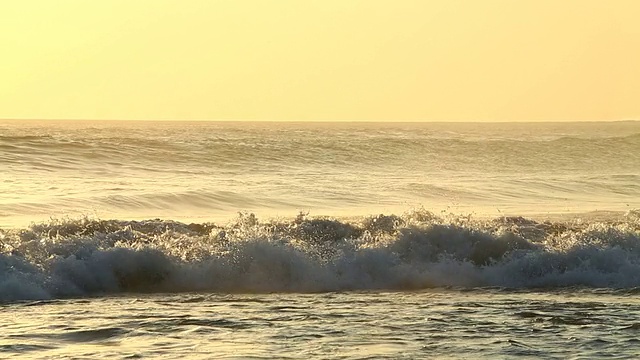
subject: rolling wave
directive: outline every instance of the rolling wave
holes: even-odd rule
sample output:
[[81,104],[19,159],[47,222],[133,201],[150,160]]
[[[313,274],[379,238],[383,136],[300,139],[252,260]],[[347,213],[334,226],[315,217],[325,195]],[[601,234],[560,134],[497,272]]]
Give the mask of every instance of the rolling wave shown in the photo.
[[442,162],[458,162],[466,166],[485,164],[533,167],[537,166],[568,165],[577,161],[586,166],[593,162],[606,166],[613,155],[627,164],[637,164],[640,147],[640,132],[619,136],[565,136],[521,138],[483,137],[474,138],[458,137],[443,137],[433,133],[416,134],[409,132],[376,137],[358,136],[327,131],[319,134],[313,132],[299,133],[295,132],[271,134],[249,130],[240,138],[226,138],[218,136],[214,133],[192,134],[193,138],[185,140],[178,131],[167,133],[150,131],[140,135],[133,134],[128,137],[96,137],[79,129],[75,132],[62,135],[0,135],[0,162],[20,164],[27,155],[30,160],[54,163],[61,161],[73,162],[80,169],[100,166],[107,162],[127,164],[146,164],[155,166],[162,164],[169,169],[182,164],[228,168],[261,166],[275,168],[288,164],[321,165],[329,163],[334,166],[388,166],[401,162],[421,163]]
[[125,292],[174,292],[197,291],[235,293],[258,292],[311,292],[369,290],[414,290],[437,287],[563,288],[568,287],[614,288],[630,290],[640,287],[640,210],[629,211],[624,217],[606,220],[579,219],[553,222],[540,222],[520,217],[503,217],[490,220],[476,220],[469,217],[437,216],[422,209],[400,215],[382,215],[353,219],[310,218],[304,214],[290,220],[259,221],[253,214],[243,213],[226,225],[186,223],[158,220],[136,221],[99,220],[86,218],[59,220],[32,225],[26,229],[0,231],[0,301],[7,302],[23,300],[107,295]]

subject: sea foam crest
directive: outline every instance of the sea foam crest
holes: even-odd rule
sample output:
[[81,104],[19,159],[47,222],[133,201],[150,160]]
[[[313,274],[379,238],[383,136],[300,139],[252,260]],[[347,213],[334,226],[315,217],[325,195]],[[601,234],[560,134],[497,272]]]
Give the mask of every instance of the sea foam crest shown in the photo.
[[0,301],[59,298],[127,292],[169,292],[192,291],[232,292],[310,292],[364,290],[411,290],[445,286],[466,287],[549,288],[578,286],[593,287],[632,288],[640,286],[640,210],[630,211],[624,218],[603,222],[581,221],[539,222],[519,217],[503,217],[491,220],[475,220],[470,217],[452,216],[439,217],[422,209],[401,215],[379,215],[350,221],[326,218],[312,218],[302,214],[291,220],[260,221],[252,214],[240,213],[237,219],[223,226],[212,224],[188,224],[164,220],[130,221],[79,219],[54,220],[19,230],[0,231]]

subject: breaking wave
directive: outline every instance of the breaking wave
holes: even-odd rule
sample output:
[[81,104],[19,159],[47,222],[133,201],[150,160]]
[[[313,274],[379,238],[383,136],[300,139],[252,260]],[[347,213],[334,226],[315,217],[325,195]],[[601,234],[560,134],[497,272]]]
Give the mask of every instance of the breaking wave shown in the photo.
[[519,288],[597,287],[627,289],[640,288],[640,211],[634,210],[616,220],[598,221],[573,220],[540,222],[520,217],[504,217],[488,220],[457,216],[437,216],[422,209],[400,215],[381,215],[351,220],[307,217],[304,213],[291,220],[260,221],[253,214],[243,213],[226,225],[186,223],[162,220],[133,221],[101,220],[87,218],[56,220],[16,230],[0,230],[0,301],[7,302],[23,300],[106,295],[125,292],[173,292],[196,291],[221,292],[310,292],[368,290],[413,290],[437,287],[494,287]]

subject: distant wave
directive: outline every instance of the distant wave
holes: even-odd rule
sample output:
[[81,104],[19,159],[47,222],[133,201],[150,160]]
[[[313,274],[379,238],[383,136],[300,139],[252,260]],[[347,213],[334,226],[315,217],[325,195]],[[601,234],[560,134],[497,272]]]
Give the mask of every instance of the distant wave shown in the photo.
[[[329,166],[333,168],[378,170],[408,165],[414,168],[443,169],[442,164],[447,163],[447,169],[459,171],[470,170],[481,171],[486,169],[516,171],[535,168],[582,169],[615,167],[614,171],[637,168],[640,150],[640,132],[621,136],[601,136],[597,134],[564,136],[560,134],[519,138],[480,136],[472,137],[436,132],[414,134],[410,132],[379,134],[373,136],[327,132],[320,135],[310,132],[302,134],[293,131],[266,135],[260,132],[224,133],[227,138],[215,133],[182,135],[177,131],[165,134],[158,129],[116,137],[111,134],[96,134],[80,131],[50,135],[0,135],[0,165],[34,171],[76,170],[81,171],[100,171],[106,167],[127,173],[134,171],[155,171],[172,172],[186,168],[203,172],[218,170],[230,172],[245,171],[274,172],[290,167]],[[610,161],[615,155],[617,162]]]
[[640,133],[633,133],[628,135],[620,136],[607,136],[598,137],[580,136],[582,137],[574,136],[566,136],[560,137],[554,140],[560,142],[566,141],[583,140],[590,140],[613,141],[633,141],[640,140]]
[[0,148],[22,150],[28,149],[57,150],[82,150],[89,151],[97,149],[115,152],[122,150],[139,152],[144,155],[147,151],[158,150],[176,152],[197,149],[204,153],[225,155],[252,155],[259,151],[290,157],[314,158],[326,152],[336,153],[351,152],[358,149],[379,155],[383,153],[383,149],[404,146],[411,148],[420,148],[445,149],[450,146],[476,146],[481,143],[488,148],[510,146],[534,147],[552,144],[557,145],[577,145],[588,148],[598,145],[630,145],[635,148],[640,145],[640,133],[633,133],[620,136],[608,135],[560,135],[523,138],[470,136],[465,138],[460,135],[453,137],[446,133],[422,134],[406,138],[407,134],[398,135],[391,134],[374,138],[363,137],[341,138],[340,134],[335,135],[336,139],[320,140],[308,134],[298,137],[293,134],[287,134],[269,139],[263,139],[258,134],[248,133],[245,138],[229,139],[217,137],[213,133],[211,137],[188,141],[176,138],[175,134],[164,139],[161,134],[149,134],[150,138],[140,136],[120,137],[97,137],[82,133],[65,136],[39,135],[0,135]]
[[23,300],[91,296],[129,292],[173,292],[196,291],[239,293],[250,292],[312,292],[366,290],[412,290],[436,287],[470,287],[541,288],[588,287],[630,289],[640,287],[640,210],[629,211],[624,217],[607,221],[582,220],[551,222],[539,222],[521,217],[504,217],[491,220],[476,220],[466,217],[440,217],[422,209],[401,215],[378,215],[346,221],[326,218],[310,218],[302,214],[292,220],[260,222],[253,214],[240,213],[237,219],[225,225],[185,223],[158,220],[136,221],[99,220],[95,219],[55,220],[21,229],[0,231],[0,301],[7,302]]

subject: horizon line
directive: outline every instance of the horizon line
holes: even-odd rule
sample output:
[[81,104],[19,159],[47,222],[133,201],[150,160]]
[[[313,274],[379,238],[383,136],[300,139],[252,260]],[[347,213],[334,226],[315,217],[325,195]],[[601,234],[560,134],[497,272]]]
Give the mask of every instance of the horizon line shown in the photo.
[[258,122],[271,123],[370,123],[557,123],[561,122],[566,123],[591,122],[635,122],[640,121],[640,119],[603,119],[587,120],[565,119],[539,120],[541,119],[513,120],[489,120],[485,121],[481,120],[374,120],[360,119],[338,120],[334,119],[318,120],[283,120],[265,119],[261,120],[249,119],[122,119],[93,119],[71,118],[0,118],[0,121],[55,121],[64,122],[68,121],[105,122],[121,122],[125,121],[136,122],[228,122],[241,122],[254,123]]

